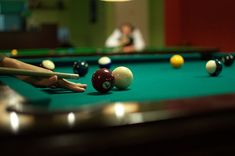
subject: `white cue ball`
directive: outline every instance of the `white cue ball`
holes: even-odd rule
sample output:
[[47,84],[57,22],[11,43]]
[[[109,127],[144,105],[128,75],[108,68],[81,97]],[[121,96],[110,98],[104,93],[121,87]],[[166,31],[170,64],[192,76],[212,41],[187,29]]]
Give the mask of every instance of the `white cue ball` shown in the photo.
[[133,80],[133,75],[132,71],[128,68],[123,66],[122,66],[115,68],[112,72],[113,77],[114,75],[114,86],[119,89],[127,89],[131,84]]
[[55,68],[55,64],[50,60],[43,60],[42,62],[42,66],[47,69],[52,70],[56,69]]
[[210,74],[211,74],[215,73],[217,66],[215,61],[213,60],[209,60],[206,64],[206,71]]
[[103,65],[111,63],[111,59],[108,57],[105,56],[101,57],[98,61],[99,64]]

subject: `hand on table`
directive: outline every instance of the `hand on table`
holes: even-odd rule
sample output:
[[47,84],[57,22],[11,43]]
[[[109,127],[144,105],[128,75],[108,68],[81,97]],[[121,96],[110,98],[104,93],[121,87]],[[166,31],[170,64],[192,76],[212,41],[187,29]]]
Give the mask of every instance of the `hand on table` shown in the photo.
[[[30,76],[16,76],[19,78],[23,80],[36,86],[43,87],[57,87],[64,88],[77,92],[84,92],[87,86],[86,84],[76,83],[71,82],[67,80],[60,78],[56,77],[58,76],[54,76],[47,78],[38,77]],[[23,69],[41,72],[48,72],[49,70],[23,62],[15,59],[9,58],[6,57],[0,64],[0,66],[7,67],[15,68],[19,69]]]
[[19,78],[27,82],[39,87],[48,87],[65,88],[69,90],[71,90],[77,92],[84,92],[87,86],[86,84],[76,83],[69,81],[65,79],[58,78],[57,76],[53,76],[48,78],[43,78],[29,77],[25,77],[19,76]]

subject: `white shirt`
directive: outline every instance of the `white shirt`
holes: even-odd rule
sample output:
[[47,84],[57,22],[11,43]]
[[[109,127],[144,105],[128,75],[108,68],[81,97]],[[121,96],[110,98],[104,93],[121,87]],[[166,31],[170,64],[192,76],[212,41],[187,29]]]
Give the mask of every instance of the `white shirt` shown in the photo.
[[[136,51],[140,51],[144,49],[145,47],[145,43],[140,31],[138,29],[134,29],[133,33],[132,31],[132,35],[134,42],[134,47]],[[113,33],[110,35],[106,41],[105,46],[108,47],[115,47],[120,46],[119,40],[122,35],[121,31],[119,29],[115,29]]]

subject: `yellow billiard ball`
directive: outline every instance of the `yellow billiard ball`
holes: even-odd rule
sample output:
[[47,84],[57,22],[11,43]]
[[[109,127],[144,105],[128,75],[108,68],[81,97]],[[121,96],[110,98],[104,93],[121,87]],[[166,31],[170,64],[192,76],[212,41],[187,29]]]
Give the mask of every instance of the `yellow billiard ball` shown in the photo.
[[14,56],[16,56],[18,53],[17,49],[12,49],[11,51],[11,55]]
[[180,55],[174,55],[170,58],[170,62],[172,66],[172,67],[176,68],[180,68],[184,63],[184,58]]

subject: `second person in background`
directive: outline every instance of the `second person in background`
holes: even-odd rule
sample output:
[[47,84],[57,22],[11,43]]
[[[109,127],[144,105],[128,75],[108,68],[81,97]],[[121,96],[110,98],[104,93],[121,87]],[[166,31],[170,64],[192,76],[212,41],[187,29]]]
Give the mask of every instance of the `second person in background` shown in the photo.
[[141,33],[139,29],[134,27],[132,24],[128,23],[123,23],[119,28],[115,29],[113,33],[109,36],[105,43],[106,47],[113,48],[118,48],[118,51],[126,52],[141,51],[145,48],[145,43]]

